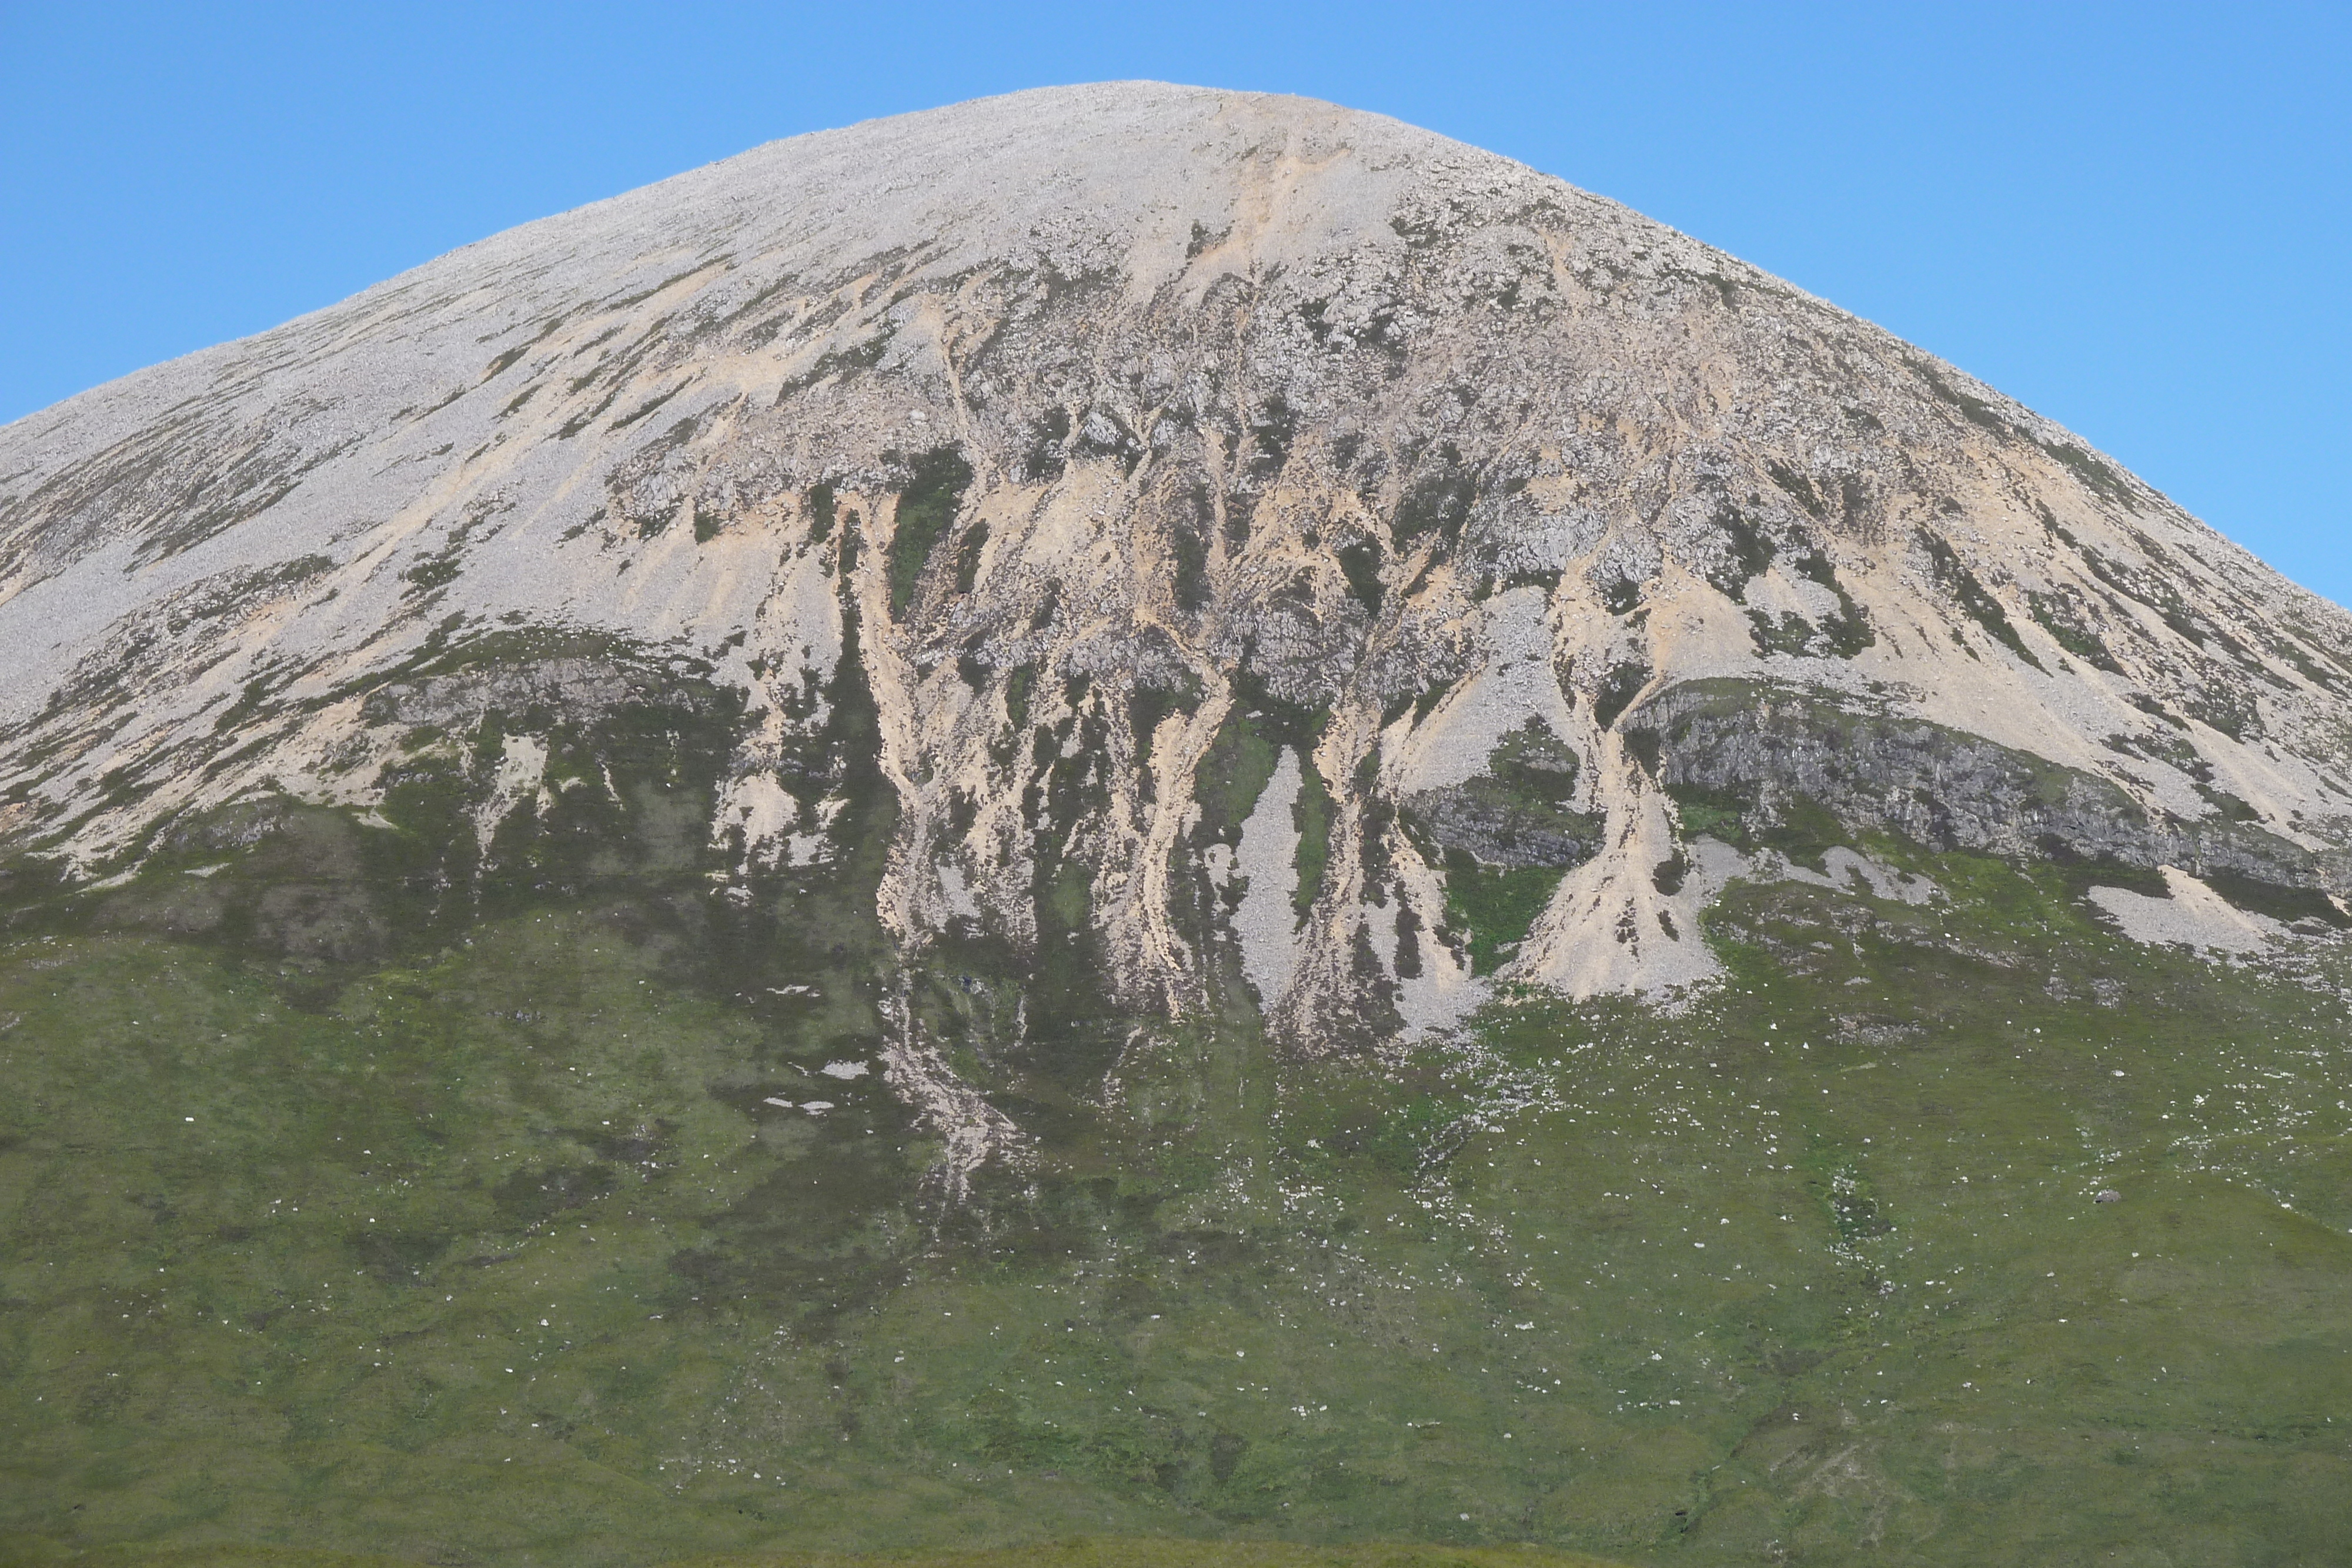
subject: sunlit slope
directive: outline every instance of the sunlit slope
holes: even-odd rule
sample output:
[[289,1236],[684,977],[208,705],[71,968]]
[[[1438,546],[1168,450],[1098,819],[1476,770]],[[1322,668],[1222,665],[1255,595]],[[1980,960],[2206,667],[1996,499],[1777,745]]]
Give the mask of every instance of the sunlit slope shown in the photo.
[[[730,876],[807,863],[848,797],[811,768],[855,643],[877,775],[898,800],[877,897],[895,946],[981,938],[1038,953],[1084,929],[1091,970],[1130,1009],[1213,1015],[1212,943],[1231,940],[1275,1035],[1312,1052],[1447,1028],[1510,981],[1570,995],[1663,994],[1718,973],[1690,927],[1727,879],[1770,868],[1697,852],[1720,810],[1784,827],[1813,814],[1940,848],[2189,874],[2229,899],[2352,894],[2352,624],[2033,413],[1889,335],[1701,243],[1521,165],[1386,119],[1300,99],[1129,83],[1029,92],[792,140],[467,246],[308,319],[114,382],[0,432],[0,833],[96,879],[136,862],[160,830],[259,792],[380,806],[419,757],[461,761],[477,835],[600,780],[562,768],[551,734],[642,698],[647,668],[699,691],[728,752],[698,831],[731,847]],[[921,1100],[945,1126],[964,1098],[933,1062]],[[506,744],[472,757],[450,737],[497,712]],[[1003,1150],[1022,1128],[961,1120],[966,1143]]]

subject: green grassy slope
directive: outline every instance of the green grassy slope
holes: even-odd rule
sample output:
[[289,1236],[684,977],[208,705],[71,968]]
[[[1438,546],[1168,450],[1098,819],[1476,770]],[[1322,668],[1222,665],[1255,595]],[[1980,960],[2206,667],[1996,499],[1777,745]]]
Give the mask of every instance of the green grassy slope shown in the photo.
[[[2057,873],[1913,856],[1957,901],[1925,911],[1793,885],[1736,889],[1712,922],[1735,982],[1688,1017],[1530,1000],[1492,1009],[1467,1046],[1395,1061],[1276,1064],[1242,1017],[1143,1030],[1062,997],[1060,1033],[1014,1041],[1002,1016],[1021,974],[977,949],[900,977],[856,903],[857,862],[737,904],[708,894],[700,851],[645,797],[610,863],[565,858],[555,822],[535,872],[408,924],[431,940],[324,942],[320,923],[362,930],[369,889],[423,887],[417,867],[351,860],[340,916],[317,879],[369,831],[312,817],[299,874],[266,843],[76,900],[18,891],[0,966],[0,1535],[21,1562],[244,1561],[257,1548],[423,1562],[629,1563],[796,1552],[915,1553],[1100,1537],[1067,1562],[1436,1563],[1349,1542],[1574,1549],[1637,1563],[2319,1563],[2352,1556],[2352,1180],[2344,1008],[2330,992],[2137,949],[2099,931]],[[875,1076],[827,1077],[827,1061],[873,1061],[900,984],[1039,1144],[958,1208],[924,1180],[936,1153]]]
[[[1525,1545],[1496,1548],[1371,1543],[1323,1547],[1276,1542],[1078,1537],[1001,1549],[882,1557],[806,1552],[678,1560],[665,1568],[1615,1568],[1590,1555]],[[132,1546],[100,1549],[65,1559],[54,1556],[10,1561],[72,1561],[88,1568],[397,1568],[398,1559],[253,1547],[151,1548]]]

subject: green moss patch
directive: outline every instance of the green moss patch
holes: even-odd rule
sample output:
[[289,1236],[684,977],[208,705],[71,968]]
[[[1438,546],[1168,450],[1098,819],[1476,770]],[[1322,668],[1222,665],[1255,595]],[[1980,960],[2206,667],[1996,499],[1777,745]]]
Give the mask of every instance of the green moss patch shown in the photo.
[[1564,873],[1563,868],[1542,866],[1504,868],[1484,866],[1459,852],[1446,857],[1446,910],[1449,927],[1467,940],[1475,975],[1489,975],[1507,962],[1540,916]]
[[888,559],[889,604],[894,617],[904,614],[937,543],[950,529],[962,493],[972,478],[972,469],[957,449],[943,446],[912,459],[907,484],[899,495]]

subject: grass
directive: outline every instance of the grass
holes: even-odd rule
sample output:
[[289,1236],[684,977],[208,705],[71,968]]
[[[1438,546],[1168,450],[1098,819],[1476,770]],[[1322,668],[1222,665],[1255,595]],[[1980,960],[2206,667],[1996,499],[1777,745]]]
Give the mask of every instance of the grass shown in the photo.
[[[1007,1550],[931,1553],[918,1557],[797,1552],[677,1559],[665,1568],[1612,1568],[1601,1561],[1581,1554],[1528,1548],[1491,1549],[1376,1544],[1334,1549],[1274,1542],[1200,1542],[1097,1537],[1040,1542]],[[225,1547],[151,1551],[103,1550],[73,1557],[0,1558],[6,1566],[69,1561],[89,1568],[390,1568],[401,1560],[288,1550]]]
[[[1040,1543],[1005,1551],[948,1553],[886,1560],[907,1568],[1608,1568],[1607,1564],[1583,1554],[1524,1548],[1443,1548],[1375,1543],[1339,1549],[1261,1542],[1194,1542],[1097,1538]],[[798,1557],[721,1559],[678,1565],[687,1568],[857,1568],[876,1558]]]
[[1543,912],[1565,872],[1554,866],[1490,867],[1479,864],[1467,853],[1457,852],[1447,856],[1446,914],[1449,924],[1467,942],[1475,975],[1490,975],[1506,963]]
[[[337,965],[236,936],[111,926],[104,905],[17,913],[0,973],[0,1562],[811,1561],[870,1552],[929,1562],[1435,1564],[1569,1561],[1528,1547],[1651,1563],[2097,1562],[2324,1563],[2352,1552],[2345,1412],[2352,1409],[2352,1153],[2344,1009],[2333,993],[2139,950],[2105,935],[2061,878],[1963,855],[1908,860],[1954,896],[1923,910],[1793,885],[1734,889],[1711,921],[1732,982],[1685,1015],[1519,998],[1490,1009],[1468,1040],[1381,1061],[1277,1061],[1242,1016],[1084,1021],[1121,1049],[1107,1091],[1098,1057],[1021,1044],[1018,957],[964,948],[907,977],[968,1071],[1038,1138],[1035,1162],[949,1208],[923,1176],[938,1152],[876,1075],[828,1077],[827,1062],[876,1062],[897,972],[871,926],[864,862],[761,884],[750,909],[699,893],[688,838],[670,876],[512,880],[430,945]],[[264,875],[259,851],[205,884]]]

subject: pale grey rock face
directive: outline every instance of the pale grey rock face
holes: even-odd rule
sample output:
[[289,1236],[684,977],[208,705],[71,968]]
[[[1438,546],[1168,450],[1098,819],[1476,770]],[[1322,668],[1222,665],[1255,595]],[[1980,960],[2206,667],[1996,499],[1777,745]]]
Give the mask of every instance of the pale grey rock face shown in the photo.
[[[1572,993],[1672,991],[1714,972],[1693,913],[1745,861],[1699,834],[1695,810],[1778,822],[1799,805],[1932,843],[2247,877],[2329,895],[2352,892],[2352,617],[2282,580],[2063,431],[1930,357],[1717,251],[1509,161],[1380,118],[1308,101],[1149,84],[1033,91],[792,140],[478,243],[278,330],[153,368],[0,430],[0,831],[100,875],[127,863],[157,824],[264,789],[372,808],[389,763],[519,682],[541,706],[594,709],[659,676],[740,730],[710,829],[755,871],[822,862],[839,796],[795,761],[854,636],[899,810],[881,914],[910,948],[958,928],[1036,941],[1041,864],[1078,868],[1121,997],[1179,1013],[1202,1004],[1213,946],[1241,941],[1256,999],[1277,1031],[1311,1046],[1443,1026],[1487,994],[1446,903],[1481,868],[1561,872],[1547,909],[1496,972]],[[482,764],[480,831],[541,798],[545,747],[523,735]],[[1210,800],[1202,780],[1243,756],[1280,757],[1291,823]],[[927,1093],[953,1094],[911,1044],[884,1070]]]

